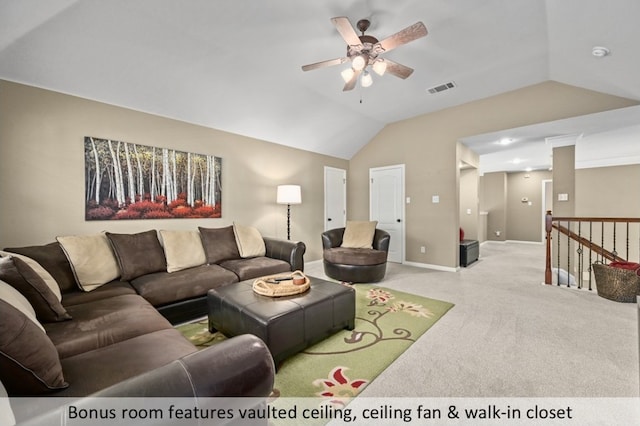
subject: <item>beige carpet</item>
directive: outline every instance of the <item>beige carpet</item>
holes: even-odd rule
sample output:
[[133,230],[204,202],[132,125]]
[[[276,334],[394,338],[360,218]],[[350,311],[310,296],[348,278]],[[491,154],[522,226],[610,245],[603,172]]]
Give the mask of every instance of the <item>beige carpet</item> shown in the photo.
[[[361,395],[371,397],[511,397],[518,396],[541,397],[631,397],[639,395],[638,325],[636,305],[612,302],[589,292],[541,285],[544,274],[544,245],[489,242],[481,245],[479,261],[457,272],[443,272],[390,263],[387,275],[380,285],[386,287],[454,303],[455,307],[437,323],[364,390]],[[305,273],[323,277],[321,261],[306,264]]]

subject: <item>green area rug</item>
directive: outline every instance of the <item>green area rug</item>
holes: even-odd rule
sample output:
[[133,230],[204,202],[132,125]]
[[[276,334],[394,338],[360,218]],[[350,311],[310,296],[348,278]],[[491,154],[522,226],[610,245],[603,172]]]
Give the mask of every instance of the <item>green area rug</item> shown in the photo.
[[[354,286],[356,293],[356,318],[354,331],[343,330],[284,361],[276,374],[274,397],[313,397],[349,399],[359,393],[449,310],[454,304],[371,285],[358,284]],[[225,339],[220,333],[209,334],[206,320],[200,322],[178,326],[178,330],[197,346],[206,347]]]

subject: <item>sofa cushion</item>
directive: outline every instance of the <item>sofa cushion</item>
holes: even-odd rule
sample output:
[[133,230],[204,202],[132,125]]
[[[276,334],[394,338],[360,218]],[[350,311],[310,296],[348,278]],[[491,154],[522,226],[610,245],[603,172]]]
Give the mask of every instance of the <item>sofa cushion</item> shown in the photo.
[[55,280],[63,293],[67,291],[73,291],[78,289],[70,264],[58,241],[44,245],[9,248],[4,249],[8,252],[22,255],[32,259],[44,268]]
[[287,262],[266,257],[253,257],[255,258],[243,259],[234,259],[221,262],[220,265],[226,269],[232,271],[238,276],[241,281],[258,277],[286,272],[291,272],[291,265]]
[[347,248],[372,248],[374,234],[377,225],[377,221],[347,221],[341,246]]
[[67,320],[71,318],[56,296],[51,290],[40,276],[25,262],[18,257],[10,256],[0,258],[0,279],[9,284],[20,292],[29,302],[33,308],[38,320],[44,322],[51,322]]
[[112,385],[170,363],[177,359],[197,351],[196,347],[187,340],[175,329],[171,328],[152,332],[90,351],[81,353],[61,360],[62,367],[66,378],[71,385],[55,395],[65,397],[89,395]]
[[106,284],[90,292],[79,291],[65,293],[62,302],[63,306],[67,307],[74,305],[91,302],[112,297],[128,294],[136,295],[137,293],[130,284],[131,283],[116,280]]
[[119,234],[107,232],[105,233],[111,244],[114,252],[121,272],[120,279],[124,281],[129,281],[142,275],[150,273],[162,271],[166,269],[165,255],[155,230],[148,231],[134,234]]
[[0,378],[10,396],[27,396],[40,395],[69,386],[65,380],[57,351],[45,332],[23,313],[7,301],[0,299],[0,350]]
[[208,290],[219,286],[237,282],[238,278],[234,273],[216,265],[204,265],[171,273],[165,272],[150,274],[132,280],[131,284],[141,296],[155,306],[160,306],[184,300],[205,296]]
[[200,235],[197,231],[175,231],[161,230],[160,233],[163,243],[167,266],[166,271],[170,273],[193,267],[202,265],[206,263],[206,258]]
[[199,230],[206,256],[206,262],[213,265],[225,260],[241,258],[236,241],[233,226],[228,226],[221,228],[208,228],[198,227]]
[[266,249],[264,241],[258,229],[254,227],[245,226],[234,223],[233,227],[237,246],[241,257],[245,258],[265,256],[266,252]]
[[58,284],[51,274],[36,261],[26,256],[15,253],[12,253],[4,251],[0,251],[0,257],[11,256],[19,258],[24,262],[44,281],[47,286],[54,294],[57,300],[60,301],[62,300],[61,290]]
[[163,317],[146,301],[138,295],[122,295],[70,306],[67,311],[74,317],[72,321],[44,324],[47,334],[57,349],[61,359],[109,345],[158,330],[171,328],[170,323]]
[[120,276],[120,270],[114,254],[108,239],[104,233],[97,234],[56,237],[61,246],[71,265],[76,281],[82,290],[87,291],[93,290],[106,283],[116,279]]
[[324,260],[333,264],[358,265],[375,265],[385,263],[387,259],[387,252],[373,249],[356,248],[334,247],[336,248],[325,249],[323,253]]

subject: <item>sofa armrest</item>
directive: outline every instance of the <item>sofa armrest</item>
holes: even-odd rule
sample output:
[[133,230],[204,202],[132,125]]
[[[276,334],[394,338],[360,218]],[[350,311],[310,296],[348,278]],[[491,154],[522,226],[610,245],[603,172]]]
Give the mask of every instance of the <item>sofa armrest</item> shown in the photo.
[[372,247],[377,250],[388,252],[389,248],[390,240],[390,234],[385,231],[377,228],[374,235]]
[[322,233],[322,237],[323,249],[328,249],[341,246],[345,229],[343,226],[342,228],[338,228],[326,231]]
[[267,397],[274,387],[275,368],[270,352],[261,339],[252,335],[242,335],[227,340],[210,347],[185,356],[164,366],[116,384],[92,395],[94,397]]
[[263,237],[266,249],[266,256],[270,258],[286,261],[291,265],[291,270],[294,271],[298,270],[303,271],[304,269],[304,259],[303,257],[306,250],[306,246],[303,242],[286,240],[266,237]]

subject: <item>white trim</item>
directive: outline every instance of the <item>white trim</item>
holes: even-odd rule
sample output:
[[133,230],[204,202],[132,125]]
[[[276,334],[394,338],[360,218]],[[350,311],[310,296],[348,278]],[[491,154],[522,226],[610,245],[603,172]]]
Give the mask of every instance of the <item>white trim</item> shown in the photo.
[[335,228],[335,226],[331,227],[328,222],[327,211],[327,171],[330,170],[336,171],[341,173],[343,177],[344,181],[344,194],[342,202],[344,207],[342,219],[346,226],[347,210],[347,171],[344,169],[328,166],[324,166],[324,212],[323,214],[324,218],[323,227],[325,231]]
[[460,269],[460,267],[448,267],[440,265],[428,264],[417,262],[410,261],[406,261],[402,263],[405,265],[417,267],[426,269],[430,269],[447,272],[458,272]]
[[542,242],[534,241],[515,240],[507,240],[504,242],[509,243],[514,243],[527,244],[540,245],[544,244]]

